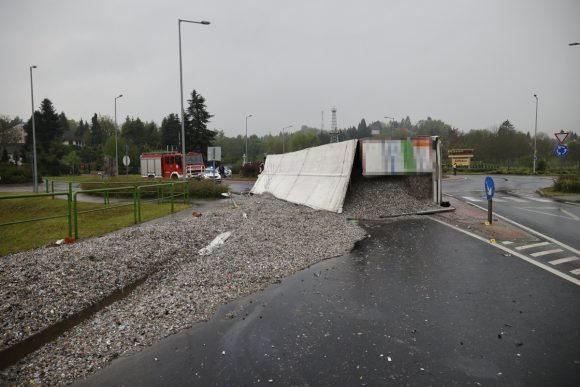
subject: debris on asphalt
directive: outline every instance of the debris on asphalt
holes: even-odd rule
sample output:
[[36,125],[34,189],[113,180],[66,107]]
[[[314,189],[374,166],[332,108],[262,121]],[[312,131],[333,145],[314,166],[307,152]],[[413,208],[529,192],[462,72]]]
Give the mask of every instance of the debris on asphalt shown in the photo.
[[[36,384],[63,385],[88,376],[116,358],[138,352],[170,335],[180,332],[196,323],[209,319],[220,305],[260,290],[293,273],[324,259],[340,255],[352,249],[355,242],[364,238],[366,234],[363,229],[348,222],[344,215],[315,210],[276,199],[269,195],[240,197],[236,210],[224,201],[223,207],[205,212],[203,217],[194,217],[131,227],[100,237],[78,241],[74,244],[42,248],[5,256],[0,261],[0,350],[8,348],[54,324],[77,314],[117,291],[145,278],[145,282],[121,299],[106,307],[0,373],[0,385],[22,385],[34,379]],[[217,236],[228,231],[232,233],[228,241],[210,255],[201,256],[196,253]]]
[[199,250],[198,254],[203,256],[204,255],[210,255],[215,249],[224,244],[227,239],[231,236],[231,232],[228,231],[220,234],[214,238],[210,244],[203,248]]

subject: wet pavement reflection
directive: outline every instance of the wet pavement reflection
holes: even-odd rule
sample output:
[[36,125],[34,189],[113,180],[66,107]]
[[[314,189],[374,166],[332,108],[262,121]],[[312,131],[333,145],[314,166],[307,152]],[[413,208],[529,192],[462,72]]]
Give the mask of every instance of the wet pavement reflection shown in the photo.
[[361,223],[371,235],[348,254],[321,262],[257,293],[223,306],[209,322],[197,325],[131,357],[118,359],[110,366],[86,381],[81,385],[239,385],[265,383],[280,385],[526,385],[580,385],[580,313],[577,307],[580,288],[512,257],[507,258],[498,250],[428,219],[407,219],[388,222]]

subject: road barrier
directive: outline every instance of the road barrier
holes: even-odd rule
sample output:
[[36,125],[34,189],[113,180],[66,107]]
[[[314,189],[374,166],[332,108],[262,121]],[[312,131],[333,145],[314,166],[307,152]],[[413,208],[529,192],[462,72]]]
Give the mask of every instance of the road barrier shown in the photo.
[[71,201],[71,191],[67,192],[46,193],[32,194],[8,195],[0,195],[0,201],[6,200],[17,199],[33,199],[43,197],[67,196],[67,213],[63,215],[55,215],[28,219],[8,222],[4,223],[0,223],[0,226],[6,226],[27,223],[40,221],[64,217],[67,217],[68,223],[68,236],[72,236],[72,229],[71,214],[72,210]]
[[[68,235],[70,238],[74,234],[74,238],[78,240],[79,234],[79,214],[85,214],[95,212],[108,210],[121,207],[133,207],[134,224],[141,223],[142,219],[141,212],[141,205],[142,201],[160,204],[169,200],[171,205],[171,213],[174,212],[175,199],[182,197],[184,204],[188,202],[189,196],[188,182],[177,182],[154,184],[136,185],[117,187],[110,187],[94,189],[77,190],[73,192],[72,186],[72,182],[65,182],[68,186],[68,192],[62,192],[54,191],[54,181],[46,180],[46,193],[10,195],[0,196],[0,201],[16,199],[32,199],[46,197],[67,196],[67,213],[63,215],[62,214],[0,223],[0,227],[18,224],[34,222],[51,219],[66,217],[68,222]],[[105,207],[81,211],[78,208],[78,194],[87,194],[92,195],[99,194],[103,194],[103,203]],[[122,202],[111,205],[110,200],[110,195],[116,193],[130,196],[131,200],[127,202]],[[152,199],[147,200],[143,197],[152,194]],[[181,186],[182,190],[175,190],[176,185]],[[106,182],[90,182],[102,184]],[[169,193],[165,191],[169,187]]]

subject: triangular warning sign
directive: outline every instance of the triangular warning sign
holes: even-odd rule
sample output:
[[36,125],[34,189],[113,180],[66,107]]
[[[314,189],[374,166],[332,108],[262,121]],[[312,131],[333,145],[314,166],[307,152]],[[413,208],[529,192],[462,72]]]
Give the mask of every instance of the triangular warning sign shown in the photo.
[[555,133],[555,135],[558,140],[560,144],[563,144],[568,136],[569,136],[570,132],[565,132],[561,131],[563,132]]

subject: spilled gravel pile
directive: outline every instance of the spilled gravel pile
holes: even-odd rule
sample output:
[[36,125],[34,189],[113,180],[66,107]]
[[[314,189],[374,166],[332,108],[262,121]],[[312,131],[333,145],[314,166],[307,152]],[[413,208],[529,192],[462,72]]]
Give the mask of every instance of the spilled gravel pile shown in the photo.
[[[320,260],[342,254],[366,235],[362,229],[347,222],[344,216],[315,210],[281,201],[265,195],[239,199],[239,208],[224,207],[199,217],[166,223],[132,228],[68,246],[40,249],[4,257],[0,261],[0,287],[2,348],[9,346],[55,322],[80,311],[85,307],[144,276],[149,278],[127,297],[105,308],[58,338],[10,367],[0,371],[0,384],[29,384],[62,385],[83,377],[104,366],[114,358],[136,352],[168,336],[209,318],[220,304],[254,292]],[[231,236],[220,248],[205,256],[200,256],[197,251],[210,243],[218,234],[231,231]]]
[[396,216],[438,209],[440,208],[432,199],[430,195],[431,190],[431,175],[427,176],[390,176],[366,178],[361,176],[352,182],[347,194],[343,209],[344,214],[349,218],[368,219],[378,219],[386,217]]

